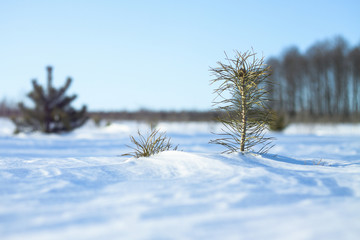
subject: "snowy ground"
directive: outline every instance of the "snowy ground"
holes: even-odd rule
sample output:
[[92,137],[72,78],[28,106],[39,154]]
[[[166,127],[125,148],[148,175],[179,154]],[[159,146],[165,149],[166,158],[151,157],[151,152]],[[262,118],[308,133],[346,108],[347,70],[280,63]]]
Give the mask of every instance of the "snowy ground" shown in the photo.
[[181,151],[169,151],[150,158],[130,159],[118,156],[130,150],[124,145],[129,143],[129,134],[134,134],[138,128],[145,130],[149,126],[132,122],[118,122],[106,127],[97,128],[90,123],[86,126],[63,136],[35,134],[12,136],[13,124],[5,119],[0,119],[0,239],[37,239],[204,239],[360,239],[360,124],[346,125],[291,125],[281,134],[269,133],[276,138],[275,147],[265,156],[230,154],[218,154],[224,149],[217,145],[209,145],[208,140],[215,138],[210,132],[219,130],[216,124],[194,123],[160,123],[159,128],[166,131]]

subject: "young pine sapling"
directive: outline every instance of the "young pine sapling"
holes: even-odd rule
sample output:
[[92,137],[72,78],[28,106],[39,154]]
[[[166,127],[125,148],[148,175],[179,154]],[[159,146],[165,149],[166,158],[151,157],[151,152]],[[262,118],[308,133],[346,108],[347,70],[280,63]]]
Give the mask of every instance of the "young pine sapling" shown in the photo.
[[263,136],[270,120],[271,112],[268,103],[269,90],[271,83],[268,79],[270,72],[270,68],[264,64],[264,58],[256,58],[255,52],[249,52],[241,53],[236,51],[235,57],[231,60],[226,54],[226,63],[218,62],[218,67],[209,69],[215,77],[210,83],[218,87],[213,91],[216,95],[214,101],[214,105],[220,113],[220,115],[217,120],[223,124],[222,133],[218,134],[220,138],[210,141],[210,143],[220,144],[228,148],[223,153],[241,152],[241,153],[253,151],[253,147],[260,145],[256,152],[263,153],[269,150],[271,138]]
[[132,152],[121,155],[123,156],[128,156],[137,158],[144,157],[148,157],[159,153],[165,151],[173,150],[177,150],[177,146],[173,147],[171,143],[171,139],[166,136],[166,133],[162,132],[162,133],[158,131],[160,130],[154,129],[152,129],[150,134],[147,136],[142,135],[139,130],[138,133],[138,138],[137,140],[134,136],[130,136],[130,138],[131,142],[135,145],[134,147],[128,146],[129,147],[135,151]]

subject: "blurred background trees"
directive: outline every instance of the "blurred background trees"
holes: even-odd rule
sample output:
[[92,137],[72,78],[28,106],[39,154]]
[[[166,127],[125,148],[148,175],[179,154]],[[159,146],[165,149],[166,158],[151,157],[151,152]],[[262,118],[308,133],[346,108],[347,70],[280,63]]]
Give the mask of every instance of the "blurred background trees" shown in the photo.
[[341,36],[334,39],[317,43],[312,46],[303,54],[295,47],[287,49],[280,58],[271,58],[266,62],[271,66],[273,73],[271,77],[275,83],[272,95],[273,100],[272,105],[272,109],[285,115],[292,120],[299,121],[359,121],[360,113],[360,46],[350,48],[345,40]]
[[5,117],[18,115],[19,112],[17,106],[18,105],[11,101],[9,101],[5,98],[0,101],[0,117],[5,116]]
[[[360,45],[356,46],[351,46],[341,37],[337,37],[332,39],[318,42],[309,47],[306,51],[301,51],[296,47],[287,48],[280,57],[272,57],[265,62],[271,66],[272,72],[271,78],[275,85],[271,87],[272,97],[271,107],[279,120],[280,125],[295,121],[302,122],[342,122],[347,121],[360,122]],[[91,112],[87,114],[91,117],[115,120],[135,120],[152,122],[165,121],[210,121],[219,116],[219,112],[211,111],[195,111],[187,110],[178,112],[174,111],[154,111],[141,109],[138,111]],[[20,108],[7,99],[3,98],[0,102],[0,115],[5,117],[14,116],[18,117],[21,115]],[[278,128],[278,126],[272,126]]]

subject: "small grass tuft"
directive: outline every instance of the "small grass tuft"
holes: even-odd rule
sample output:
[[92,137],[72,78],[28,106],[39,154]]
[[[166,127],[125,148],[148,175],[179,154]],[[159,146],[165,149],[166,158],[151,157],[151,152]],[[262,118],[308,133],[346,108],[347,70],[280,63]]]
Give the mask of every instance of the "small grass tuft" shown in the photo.
[[135,151],[132,152],[121,155],[123,156],[129,156],[137,158],[144,157],[149,157],[149,156],[157,154],[164,151],[173,150],[177,150],[178,146],[173,147],[170,141],[172,139],[167,137],[165,132],[161,133],[160,134],[159,130],[153,129],[150,134],[146,137],[140,133],[139,129],[138,132],[138,139],[134,139],[136,138],[134,136],[130,136],[130,137],[131,142],[136,146],[134,147],[126,145]]

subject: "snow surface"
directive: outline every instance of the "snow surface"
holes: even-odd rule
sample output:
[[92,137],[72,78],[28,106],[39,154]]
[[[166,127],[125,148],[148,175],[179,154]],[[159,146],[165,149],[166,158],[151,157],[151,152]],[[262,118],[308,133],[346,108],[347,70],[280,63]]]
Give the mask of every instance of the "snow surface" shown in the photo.
[[210,133],[220,131],[220,125],[205,123],[161,123],[157,126],[166,132],[181,151],[170,151],[148,158],[133,159],[119,156],[129,151],[129,136],[139,129],[146,131],[149,127],[146,123],[126,122],[115,122],[109,126],[95,127],[92,122],[74,132],[62,135],[24,134],[13,136],[14,125],[8,120],[0,118],[0,240],[20,239],[186,239],[360,239],[360,124],[322,125],[291,124],[283,133],[268,133],[276,138],[275,147],[266,155],[219,154],[224,149],[220,146],[207,143],[216,136]]

